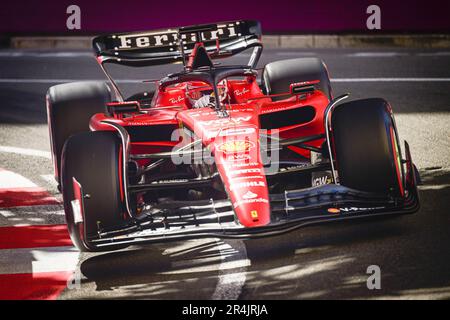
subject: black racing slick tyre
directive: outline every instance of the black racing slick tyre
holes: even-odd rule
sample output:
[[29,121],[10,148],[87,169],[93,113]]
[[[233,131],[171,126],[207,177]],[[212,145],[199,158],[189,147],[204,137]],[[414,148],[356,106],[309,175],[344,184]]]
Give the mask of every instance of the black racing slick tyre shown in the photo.
[[110,91],[106,83],[90,81],[91,82],[79,82],[60,84],[49,88],[46,98],[47,106],[47,112],[51,146],[55,171],[55,178],[60,184],[61,158],[61,154],[65,141],[72,135],[77,133],[89,131],[89,121],[93,114],[104,112],[106,103],[111,101],[111,96]]
[[[262,78],[264,88],[267,94],[279,94],[289,92],[290,86],[293,83],[316,80],[320,80],[320,83],[316,86],[318,90],[322,91],[330,101],[332,98],[332,92],[328,72],[325,63],[320,59],[316,57],[303,57],[305,58],[300,58],[276,61],[270,63],[265,66]],[[274,102],[275,101],[287,98],[282,96],[280,97],[273,97]]]
[[[122,175],[123,169],[123,147],[121,141],[114,132],[105,131],[80,133],[70,137],[65,144],[62,153],[62,164],[61,177],[65,214],[69,233],[74,244],[82,251],[101,251],[88,244],[86,240],[97,236],[98,230],[107,230],[124,225],[128,217],[125,202],[125,189]],[[83,222],[75,224],[75,217],[71,201],[75,200],[73,178],[80,184],[84,195],[84,209]],[[81,223],[83,228],[79,227]]]
[[338,105],[332,113],[331,118],[333,148],[335,153],[340,184],[358,190],[388,195],[395,197],[403,196],[403,167],[397,132],[390,104],[381,98],[368,99],[352,101]]

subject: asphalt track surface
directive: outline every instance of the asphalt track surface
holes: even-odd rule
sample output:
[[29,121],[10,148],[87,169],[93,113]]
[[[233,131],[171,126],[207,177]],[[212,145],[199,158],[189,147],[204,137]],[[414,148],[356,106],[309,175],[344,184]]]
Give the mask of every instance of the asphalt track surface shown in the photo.
[[[63,227],[64,219],[57,191],[51,177],[52,170],[44,98],[46,90],[53,84],[74,80],[105,79],[89,52],[20,51],[4,50],[0,52],[0,298],[95,299],[101,298],[152,299],[376,299],[384,298],[425,299],[450,299],[450,129],[450,51],[365,49],[356,50],[266,50],[261,60],[261,65],[276,60],[315,55],[325,59],[330,72],[335,95],[346,92],[352,92],[352,98],[383,97],[392,103],[401,139],[409,142],[414,160],[424,181],[420,188],[422,207],[417,214],[394,219],[332,224],[309,227],[275,238],[241,241],[226,241],[207,239],[129,248],[123,251],[92,254],[79,254],[71,246]],[[127,92],[132,92],[142,79],[157,78],[177,68],[170,66],[146,70],[130,69],[113,71]],[[381,271],[381,290],[368,290],[366,283],[369,265],[378,265]],[[234,61],[243,63],[247,56]]]

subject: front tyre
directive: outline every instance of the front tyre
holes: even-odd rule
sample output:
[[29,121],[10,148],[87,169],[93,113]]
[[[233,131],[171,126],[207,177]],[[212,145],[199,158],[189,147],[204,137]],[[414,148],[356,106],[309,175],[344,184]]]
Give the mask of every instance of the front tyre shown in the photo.
[[390,105],[385,100],[377,98],[352,101],[338,105],[331,115],[332,139],[335,153],[340,184],[354,189],[400,197],[404,195],[402,158],[395,124]]
[[[124,225],[128,215],[125,204],[125,193],[122,174],[123,149],[122,142],[114,132],[102,131],[80,133],[70,137],[65,144],[62,153],[62,189],[67,226],[73,243],[82,251],[101,251],[90,246],[86,240],[96,236],[99,230],[105,230]],[[73,177],[79,182],[85,195],[84,202],[84,213],[83,222],[84,232],[80,233],[80,225],[75,223],[74,214],[71,202],[74,198]]]

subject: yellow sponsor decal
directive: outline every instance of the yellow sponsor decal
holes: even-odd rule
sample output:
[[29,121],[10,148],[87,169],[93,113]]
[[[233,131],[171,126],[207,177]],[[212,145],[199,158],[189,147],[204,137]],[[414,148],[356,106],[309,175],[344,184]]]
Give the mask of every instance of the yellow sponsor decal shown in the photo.
[[256,210],[252,210],[250,213],[253,220],[258,220],[258,212]]
[[231,141],[225,142],[218,146],[218,150],[225,153],[237,153],[248,152],[254,145],[251,141],[239,140],[235,140]]

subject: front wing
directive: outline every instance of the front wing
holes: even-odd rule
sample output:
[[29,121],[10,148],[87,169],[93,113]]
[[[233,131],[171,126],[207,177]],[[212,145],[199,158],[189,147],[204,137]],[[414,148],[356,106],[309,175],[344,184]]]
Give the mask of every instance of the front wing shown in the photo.
[[88,246],[106,250],[113,247],[130,244],[139,244],[213,237],[243,239],[273,236],[289,232],[308,225],[327,222],[382,216],[407,214],[416,212],[420,208],[417,187],[416,171],[412,162],[407,142],[404,147],[406,152],[405,193],[404,198],[392,198],[377,194],[359,191],[335,184],[330,184],[306,189],[285,191],[281,194],[270,194],[272,212],[271,223],[265,226],[248,228],[240,225],[235,217],[230,202],[226,200],[218,201],[204,201],[174,202],[163,205],[159,208],[163,214],[155,215],[142,214],[130,224],[113,230],[100,230],[95,238],[84,236],[84,240]]

